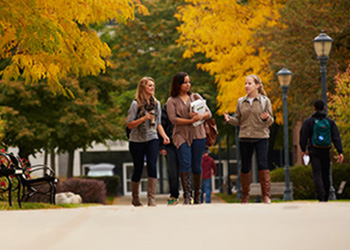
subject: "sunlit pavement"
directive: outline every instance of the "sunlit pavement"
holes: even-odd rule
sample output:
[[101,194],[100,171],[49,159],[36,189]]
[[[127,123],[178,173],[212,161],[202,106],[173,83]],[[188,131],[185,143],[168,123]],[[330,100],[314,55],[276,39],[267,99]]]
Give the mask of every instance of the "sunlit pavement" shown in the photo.
[[315,202],[289,202],[266,205],[259,203],[246,205],[219,203],[186,206],[182,205],[170,206],[160,203],[155,207],[134,207],[130,205],[116,205],[102,206],[74,209],[67,209],[0,211],[0,219],[2,227],[1,234],[1,249],[53,249],[57,250],[70,249],[189,249],[211,249],[220,250],[225,249],[294,250],[305,249],[309,250],[350,249],[350,203],[340,202],[319,203]]

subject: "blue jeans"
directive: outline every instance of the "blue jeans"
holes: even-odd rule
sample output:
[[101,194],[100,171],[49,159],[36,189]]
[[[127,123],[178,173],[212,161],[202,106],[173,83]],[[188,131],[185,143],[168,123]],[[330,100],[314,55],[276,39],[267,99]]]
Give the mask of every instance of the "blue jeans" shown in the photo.
[[203,203],[203,198],[205,192],[205,202],[207,203],[211,203],[211,198],[212,184],[212,180],[210,179],[202,179],[201,190],[202,190],[201,195],[201,203]]
[[187,143],[183,143],[178,149],[179,163],[180,163],[179,170],[181,172],[188,172],[192,170],[192,174],[201,174],[202,172],[201,166],[202,158],[206,143],[206,138],[203,139],[197,139],[193,140],[191,147],[190,145],[189,147]]
[[258,170],[268,170],[267,158],[268,154],[268,139],[259,139],[258,141],[252,142],[240,141],[239,144],[240,145],[241,161],[242,165],[241,172],[246,174],[250,172],[252,167],[252,158],[254,150],[255,149],[257,160]]
[[143,170],[145,158],[146,156],[147,167],[147,171],[148,177],[157,178],[157,162],[159,151],[159,139],[155,139],[150,141],[138,143],[139,142],[129,142],[129,149],[133,159],[133,164],[134,166],[131,180],[135,182],[139,182],[141,178]]

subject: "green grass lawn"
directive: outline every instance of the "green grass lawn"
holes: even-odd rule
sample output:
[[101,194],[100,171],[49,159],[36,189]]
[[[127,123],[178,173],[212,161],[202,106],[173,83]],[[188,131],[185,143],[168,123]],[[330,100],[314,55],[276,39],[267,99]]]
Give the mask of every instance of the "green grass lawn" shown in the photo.
[[75,208],[92,206],[101,205],[99,204],[89,204],[85,203],[81,204],[59,204],[53,205],[55,204],[41,203],[36,203],[26,202],[22,202],[22,208],[20,208],[17,202],[12,203],[12,207],[10,207],[7,201],[3,201],[1,202],[0,203],[0,210],[20,210],[39,209],[52,209],[71,208]]

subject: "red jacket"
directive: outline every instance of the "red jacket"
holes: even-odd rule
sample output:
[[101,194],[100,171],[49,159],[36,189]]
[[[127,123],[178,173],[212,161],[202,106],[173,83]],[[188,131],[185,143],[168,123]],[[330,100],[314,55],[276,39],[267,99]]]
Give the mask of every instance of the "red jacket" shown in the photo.
[[213,176],[211,175],[216,175],[217,168],[213,158],[208,155],[203,155],[202,160],[202,179],[209,179]]

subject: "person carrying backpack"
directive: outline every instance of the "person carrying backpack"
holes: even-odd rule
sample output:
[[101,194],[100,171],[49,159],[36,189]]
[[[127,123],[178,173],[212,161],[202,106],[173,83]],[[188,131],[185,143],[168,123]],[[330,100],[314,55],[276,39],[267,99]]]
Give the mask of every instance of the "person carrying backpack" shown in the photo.
[[243,97],[239,98],[236,110],[235,116],[230,116],[228,112],[224,113],[225,122],[234,126],[239,126],[239,146],[241,157],[241,161],[242,165],[240,173],[240,177],[242,190],[242,196],[241,203],[245,204],[249,202],[249,196],[251,180],[251,173],[253,153],[255,149],[257,160],[257,164],[262,194],[263,202],[270,205],[271,189],[270,172],[267,164],[268,152],[269,128],[274,122],[271,101],[266,95],[260,77],[256,75],[247,75],[245,82],[245,89],[247,94]]
[[331,143],[333,143],[338,153],[338,162],[342,163],[344,158],[342,144],[336,123],[324,113],[325,105],[322,100],[316,100],[314,103],[314,107],[315,113],[305,120],[300,131],[300,139],[299,143],[302,151],[302,156],[309,155],[310,157],[313,175],[313,179],[317,195],[317,199],[321,202],[326,202],[328,201],[330,186],[330,155]]

